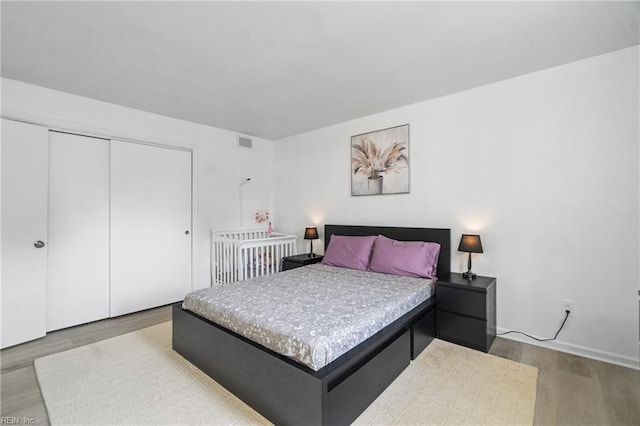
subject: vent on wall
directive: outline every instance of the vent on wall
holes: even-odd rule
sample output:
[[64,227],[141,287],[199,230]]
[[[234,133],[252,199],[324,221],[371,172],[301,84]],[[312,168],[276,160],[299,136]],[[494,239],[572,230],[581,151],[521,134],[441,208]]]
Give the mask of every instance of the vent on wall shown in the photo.
[[240,136],[238,136],[238,143],[239,147],[250,148],[252,148],[252,139],[246,137]]

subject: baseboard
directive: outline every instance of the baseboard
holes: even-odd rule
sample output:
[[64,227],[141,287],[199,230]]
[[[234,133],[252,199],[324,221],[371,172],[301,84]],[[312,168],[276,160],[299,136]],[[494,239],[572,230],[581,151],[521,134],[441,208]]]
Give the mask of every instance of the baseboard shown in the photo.
[[[637,370],[640,370],[640,360],[606,351],[595,349],[560,341],[539,342],[535,340],[519,334],[511,333],[500,337],[550,349],[585,357]],[[504,333],[509,329],[497,328],[497,333]]]

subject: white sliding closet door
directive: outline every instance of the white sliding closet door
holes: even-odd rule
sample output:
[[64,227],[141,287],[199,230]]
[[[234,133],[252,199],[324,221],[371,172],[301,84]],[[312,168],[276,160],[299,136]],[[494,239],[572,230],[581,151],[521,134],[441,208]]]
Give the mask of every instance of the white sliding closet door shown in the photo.
[[49,135],[49,242],[47,332],[109,317],[109,155],[109,140],[52,131]]
[[182,300],[191,289],[191,152],[118,141],[111,141],[111,317]]
[[2,119],[1,159],[2,181],[1,196],[2,206],[1,237],[1,259],[2,263],[1,286],[1,344],[3,348],[44,336],[46,331],[47,227],[47,218],[48,128]]

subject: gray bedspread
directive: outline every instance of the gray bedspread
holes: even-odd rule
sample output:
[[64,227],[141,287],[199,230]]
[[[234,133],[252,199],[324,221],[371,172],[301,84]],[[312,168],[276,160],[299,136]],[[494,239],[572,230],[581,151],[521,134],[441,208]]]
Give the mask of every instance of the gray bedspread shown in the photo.
[[291,358],[317,371],[423,302],[432,295],[435,281],[421,278],[405,277],[347,269],[315,264],[267,276],[190,292],[185,298],[183,308],[189,310],[276,352]]

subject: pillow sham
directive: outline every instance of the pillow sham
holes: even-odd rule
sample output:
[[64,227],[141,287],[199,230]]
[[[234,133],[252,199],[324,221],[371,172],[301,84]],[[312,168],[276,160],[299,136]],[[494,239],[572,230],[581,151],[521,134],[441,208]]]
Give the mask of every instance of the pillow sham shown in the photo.
[[438,257],[439,257],[440,245],[432,242],[410,241],[398,241],[382,236],[378,236],[375,242],[369,266],[370,271],[411,277],[436,278]]
[[350,236],[332,235],[324,257],[321,263],[325,265],[361,270],[366,271],[368,268],[374,243],[378,237],[374,236]]

